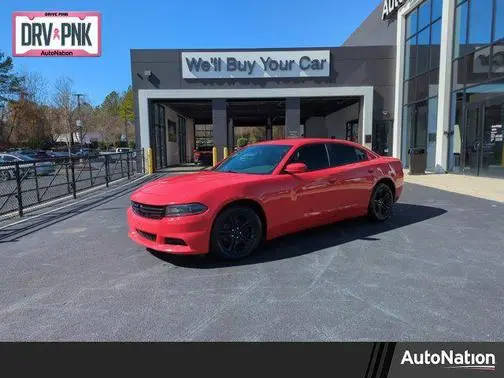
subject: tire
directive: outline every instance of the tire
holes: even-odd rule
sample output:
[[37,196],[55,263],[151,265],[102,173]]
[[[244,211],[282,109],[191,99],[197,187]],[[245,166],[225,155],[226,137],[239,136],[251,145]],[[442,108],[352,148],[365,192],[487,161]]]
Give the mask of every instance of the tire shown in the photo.
[[0,182],[5,182],[9,180],[10,180],[11,176],[10,172],[7,170],[0,170]]
[[211,241],[211,253],[220,259],[231,260],[239,260],[249,255],[258,247],[262,240],[263,230],[263,226],[260,218],[256,212],[252,208],[245,206],[232,206],[222,211],[215,220],[212,228]]
[[371,197],[368,209],[369,216],[372,220],[381,222],[385,221],[391,217],[393,208],[394,200],[393,193],[391,189],[387,184],[383,183],[379,183],[374,189]]

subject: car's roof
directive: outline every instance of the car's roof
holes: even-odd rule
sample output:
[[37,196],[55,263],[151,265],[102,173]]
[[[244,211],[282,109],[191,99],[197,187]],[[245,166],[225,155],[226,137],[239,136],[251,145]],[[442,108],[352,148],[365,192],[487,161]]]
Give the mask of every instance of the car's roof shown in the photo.
[[284,145],[299,146],[307,144],[318,143],[338,143],[350,145],[361,148],[365,148],[365,147],[357,143],[345,140],[340,139],[322,138],[292,138],[288,139],[283,139],[273,140],[256,143],[256,145]]

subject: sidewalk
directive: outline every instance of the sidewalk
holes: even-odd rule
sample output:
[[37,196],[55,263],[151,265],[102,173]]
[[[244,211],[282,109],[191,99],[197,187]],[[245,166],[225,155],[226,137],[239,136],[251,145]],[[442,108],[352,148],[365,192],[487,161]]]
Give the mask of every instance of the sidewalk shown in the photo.
[[500,202],[504,203],[504,180],[500,179],[460,175],[456,174],[437,174],[415,175],[409,175],[405,170],[405,182],[421,185],[447,191],[471,196]]

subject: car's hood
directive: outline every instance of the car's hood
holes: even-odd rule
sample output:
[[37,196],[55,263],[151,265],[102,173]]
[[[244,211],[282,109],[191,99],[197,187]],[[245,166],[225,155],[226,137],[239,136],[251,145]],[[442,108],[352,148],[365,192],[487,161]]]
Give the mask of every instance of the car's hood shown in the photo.
[[261,175],[244,174],[224,173],[212,171],[204,171],[193,174],[187,174],[162,178],[149,183],[143,186],[132,194],[131,200],[154,205],[162,205],[186,203],[197,202],[201,200],[201,196],[210,191],[217,191],[230,185],[255,181],[261,179]]

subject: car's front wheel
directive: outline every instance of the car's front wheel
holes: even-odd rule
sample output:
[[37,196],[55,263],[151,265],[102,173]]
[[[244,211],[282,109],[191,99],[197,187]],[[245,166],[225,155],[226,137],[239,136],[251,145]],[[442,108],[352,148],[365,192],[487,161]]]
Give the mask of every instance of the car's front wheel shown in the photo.
[[368,210],[370,218],[376,221],[384,221],[390,218],[392,214],[392,210],[394,201],[393,193],[391,189],[387,184],[383,183],[379,183],[374,189],[371,197]]
[[0,182],[4,182],[9,180],[11,177],[11,175],[8,170],[0,170]]
[[251,254],[259,245],[262,239],[263,232],[262,228],[263,226],[261,220],[256,212],[252,208],[245,206],[232,206],[222,211],[217,217],[213,226],[211,238],[211,252],[221,259],[236,260],[243,258]]

